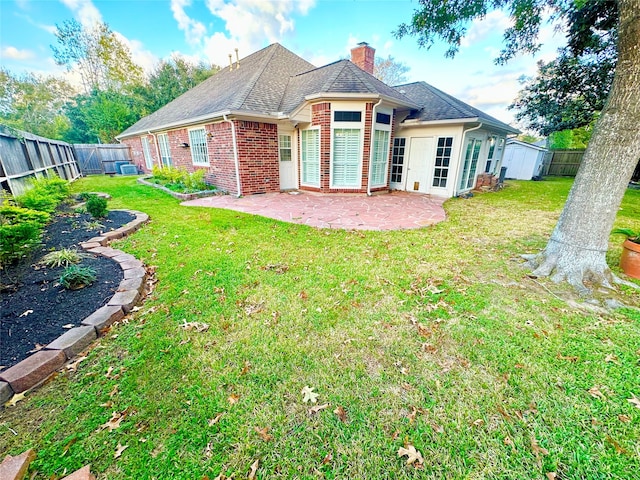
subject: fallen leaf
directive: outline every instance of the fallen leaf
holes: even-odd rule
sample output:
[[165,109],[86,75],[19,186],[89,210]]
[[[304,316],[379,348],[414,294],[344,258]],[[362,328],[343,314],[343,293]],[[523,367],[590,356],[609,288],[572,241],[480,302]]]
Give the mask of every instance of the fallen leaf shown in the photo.
[[532,450],[536,456],[540,455],[540,454],[544,455],[548,455],[549,451],[543,447],[540,446],[535,438],[532,435],[531,440],[531,446]]
[[109,397],[113,397],[116,393],[117,394],[119,386],[116,383],[113,388],[111,392],[107,395],[109,395]]
[[396,440],[399,436],[401,431],[397,430],[391,435],[391,439],[394,440]]
[[87,359],[87,357],[85,356],[81,356],[76,358],[73,362],[69,363],[66,368],[71,372],[75,372],[81,362]]
[[331,462],[333,458],[332,453],[333,452],[329,452],[323,459],[321,463],[323,465],[325,465]]
[[604,394],[600,391],[599,386],[592,386],[588,391],[588,392],[592,397],[597,398],[602,400],[606,400],[606,398]]
[[512,439],[508,436],[506,436],[503,441],[504,444],[510,446],[515,452],[515,445]]
[[231,394],[228,398],[228,402],[232,405],[236,404],[239,400],[240,396],[236,394]]
[[71,324],[66,324],[62,326],[62,328],[69,329],[74,328],[75,325],[70,323]]
[[124,445],[124,446],[119,443],[118,443],[116,451],[114,454],[114,458],[119,458],[122,454],[128,447],[128,445]]
[[631,417],[625,414],[620,414],[619,416],[618,414],[618,418],[621,422],[625,423],[629,423],[631,421]]
[[609,363],[613,363],[617,365],[621,365],[620,364],[618,357],[614,354],[607,354],[604,361]]
[[627,450],[620,445],[621,444],[609,436],[607,434],[606,439],[606,441],[612,445],[618,454],[627,454],[628,452]]
[[565,360],[571,362],[575,362],[579,359],[578,358],[577,356],[564,356],[559,353],[556,356],[556,358],[563,360]]
[[118,412],[114,411],[111,418],[104,424],[99,427],[98,431],[106,429],[110,432],[120,427],[122,422],[127,415],[123,412]]
[[342,406],[337,406],[333,413],[337,415],[338,419],[342,422],[345,423],[347,419],[347,414],[345,410]]
[[482,419],[478,419],[471,423],[477,427],[481,426],[486,422]]
[[204,450],[203,455],[207,459],[212,457],[213,453],[213,443],[211,442],[209,442],[206,446]]
[[306,403],[310,401],[312,403],[316,403],[319,396],[319,394],[314,392],[313,393],[314,387],[305,386],[302,390],[301,392],[303,396],[303,402]]
[[218,423],[221,418],[223,415],[223,413],[221,413],[217,415],[213,419],[209,419],[208,422],[208,426],[212,426]]
[[18,394],[14,394],[4,405],[7,407],[14,406],[20,401],[24,400],[25,398],[25,393],[23,392]]
[[437,433],[444,433],[444,428],[441,426],[435,423],[431,422],[430,425],[431,428]]
[[324,409],[328,408],[331,405],[327,403],[327,404],[320,405],[312,407],[308,410],[308,413],[311,415],[315,414]]
[[547,472],[546,474],[547,480],[555,480],[557,479],[557,475],[556,472]]
[[273,436],[267,433],[269,429],[269,427],[265,427],[261,429],[256,426],[257,427],[254,427],[255,432],[258,433],[258,434],[263,441],[267,442],[273,439]]
[[242,375],[246,375],[249,371],[251,367],[251,363],[250,363],[247,361],[245,361],[244,366],[240,373],[241,377]]
[[30,309],[27,310],[23,312],[23,313],[19,315],[19,318],[25,317],[29,315],[30,314],[34,313],[34,311]]
[[640,409],[640,399],[638,398],[633,394],[632,393],[632,398],[626,400],[631,403],[635,406],[635,407]]
[[34,349],[31,350],[26,353],[34,353],[41,350],[46,346],[38,343],[36,343]]
[[184,319],[184,323],[180,325],[184,330],[191,331],[195,331],[199,333],[206,332],[209,328],[209,324],[204,323],[200,322],[187,322]]
[[411,413],[407,415],[408,421],[409,419],[410,424],[413,424],[416,418],[418,411],[416,407],[412,407],[412,411]]
[[259,459],[257,459],[250,467],[250,472],[248,476],[248,480],[253,480],[256,478],[256,474],[258,469],[259,463]]
[[406,463],[408,465],[415,464],[413,463],[423,464],[424,462],[421,452],[417,450],[413,445],[407,444],[406,448],[400,447],[397,453],[398,457],[406,456],[408,457]]

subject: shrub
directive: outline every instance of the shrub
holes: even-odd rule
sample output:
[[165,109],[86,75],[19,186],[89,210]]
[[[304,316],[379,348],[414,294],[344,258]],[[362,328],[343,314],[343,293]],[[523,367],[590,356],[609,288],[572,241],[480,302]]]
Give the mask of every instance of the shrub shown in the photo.
[[44,212],[36,211],[10,205],[4,205],[0,207],[0,265],[6,264],[16,259],[21,257],[39,244],[43,228],[50,216]]
[[190,174],[186,169],[165,167],[159,167],[153,166],[153,177],[149,179],[153,183],[162,185],[173,191],[180,192],[188,192],[201,191],[210,188],[204,180],[205,170],[200,169]]
[[107,200],[94,194],[90,196],[86,203],[86,208],[87,212],[91,214],[93,218],[102,218],[106,217],[108,213],[107,204]]
[[86,253],[78,251],[74,249],[69,249],[63,248],[63,249],[51,252],[45,255],[40,262],[50,268],[64,266],[66,267],[72,264],[80,263],[81,259],[89,257]]
[[184,180],[184,184],[187,190],[198,191],[206,190],[207,186],[204,180],[205,170],[199,169],[191,174],[187,174]]
[[59,203],[63,201],[69,194],[69,188],[68,183],[56,176],[50,178],[44,177],[32,179],[30,182],[31,188],[15,199],[19,206],[26,208],[50,213],[54,212]]
[[73,265],[66,267],[59,279],[59,282],[65,289],[76,290],[92,284],[96,279],[96,271],[90,267],[81,267],[77,265]]
[[152,173],[153,177],[165,182],[170,183],[182,183],[182,179],[185,173],[187,173],[186,170],[168,167],[165,166],[161,167],[153,166]]

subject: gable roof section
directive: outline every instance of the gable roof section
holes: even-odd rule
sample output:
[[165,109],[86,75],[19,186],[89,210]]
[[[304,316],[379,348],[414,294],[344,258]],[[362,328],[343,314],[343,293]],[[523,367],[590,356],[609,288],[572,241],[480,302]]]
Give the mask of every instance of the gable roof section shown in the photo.
[[484,122],[504,130],[510,133],[520,133],[518,130],[470,105],[424,82],[417,82],[393,87],[412,100],[420,106],[420,110],[411,114],[406,120],[416,120],[422,122],[432,122],[446,120],[465,120]]
[[248,113],[271,114],[278,111],[290,77],[316,67],[280,45],[275,43],[240,60],[238,69],[234,63],[232,71],[226,67],[155,112],[141,119],[118,136],[120,138],[145,133],[149,131],[187,124],[198,119],[214,118],[218,114],[231,111],[244,111]]
[[303,103],[308,96],[329,96],[333,94],[351,94],[374,95],[384,97],[401,105],[413,108],[419,107],[413,101],[392,87],[387,85],[363,70],[348,60],[341,60],[319,68],[293,76],[290,81],[283,97],[280,110],[286,113],[290,113]]

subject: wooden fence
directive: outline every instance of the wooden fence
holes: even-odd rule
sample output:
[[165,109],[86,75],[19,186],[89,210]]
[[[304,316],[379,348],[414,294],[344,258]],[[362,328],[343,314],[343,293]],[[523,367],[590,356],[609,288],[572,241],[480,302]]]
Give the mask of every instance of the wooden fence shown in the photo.
[[52,176],[57,174],[61,178],[67,180],[74,180],[81,175],[71,145],[64,142],[37,136],[29,133],[11,129],[0,129],[0,185],[2,189],[14,195],[21,195],[28,187],[29,180],[35,177]]
[[94,174],[113,174],[117,173],[116,166],[116,162],[131,162],[131,152],[129,146],[122,144],[75,144],[74,147],[75,152],[81,172],[85,175]]
[[585,150],[553,150],[546,153],[544,160],[543,175],[546,176],[574,176],[576,175],[584,154]]

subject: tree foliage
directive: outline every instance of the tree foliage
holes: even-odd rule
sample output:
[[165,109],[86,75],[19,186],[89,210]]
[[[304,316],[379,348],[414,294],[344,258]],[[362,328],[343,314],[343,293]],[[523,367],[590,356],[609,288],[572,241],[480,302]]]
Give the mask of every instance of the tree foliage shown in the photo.
[[374,67],[374,76],[388,85],[393,86],[408,82],[406,75],[409,71],[409,67],[403,63],[395,60],[391,55],[386,58],[376,57]]
[[[603,109],[612,84],[617,58],[616,42],[617,37],[615,1],[599,1],[585,4],[582,8],[571,8],[569,15],[571,22],[568,46],[560,50],[557,58],[549,62],[539,62],[537,75],[533,78],[521,78],[523,88],[509,108],[517,110],[516,118],[530,129],[545,135],[560,131],[578,129],[593,124],[599,112]],[[590,30],[589,24],[594,25]]]
[[75,70],[79,73],[86,95],[95,90],[115,90],[119,91],[131,88],[143,82],[143,69],[133,61],[129,49],[125,44],[109,27],[106,23],[98,23],[91,27],[83,27],[75,18],[56,26],[56,35],[58,46],[51,46],[57,64],[66,67],[68,71]]
[[4,69],[0,69],[0,122],[10,127],[30,132],[42,136],[54,139],[62,139],[70,126],[63,109],[65,102],[75,94],[74,90],[66,81],[51,77],[45,77],[32,74],[26,74],[22,76],[16,76]]
[[179,55],[175,55],[170,59],[161,61],[150,75],[147,84],[139,87],[138,91],[148,113],[154,112],[171,101],[219,71],[219,66],[203,63],[195,64]]

